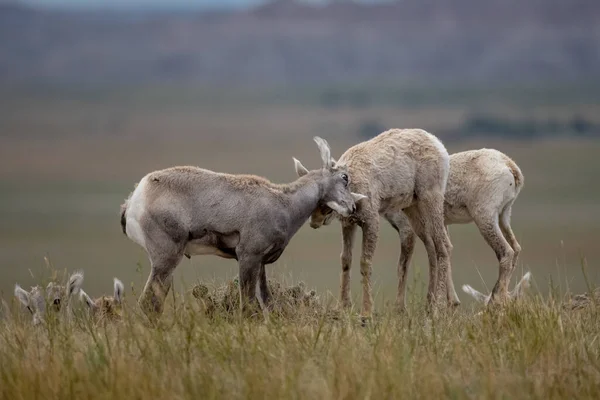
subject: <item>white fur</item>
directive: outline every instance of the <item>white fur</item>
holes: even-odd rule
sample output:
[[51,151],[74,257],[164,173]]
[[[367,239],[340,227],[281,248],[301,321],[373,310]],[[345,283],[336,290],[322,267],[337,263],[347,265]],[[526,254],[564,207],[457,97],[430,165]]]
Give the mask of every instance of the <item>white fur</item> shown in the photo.
[[444,179],[442,184],[444,192],[445,192],[447,186],[449,170],[450,170],[450,157],[449,153],[441,141],[435,136],[427,132],[427,133],[432,139],[433,143],[438,150],[443,159],[445,167],[444,175],[445,179]]
[[480,292],[474,289],[470,286],[466,284],[462,286],[462,290],[466,293],[473,297],[476,300],[485,304],[487,304],[491,296],[487,294],[487,296]]
[[200,241],[189,241],[185,248],[185,254],[190,256],[205,255],[215,255],[226,258],[231,258],[231,256],[223,252],[214,246],[205,244]]
[[326,203],[327,206],[336,212],[344,217],[348,217],[350,215],[349,214],[348,210],[344,207],[343,207],[336,202],[334,201],[330,201]]
[[315,136],[313,139],[318,147],[320,152],[323,165],[323,168],[328,168],[334,165],[334,161],[331,157],[331,153],[330,148],[326,140],[322,138]]
[[360,201],[361,200],[368,198],[369,197],[365,195],[352,192],[351,191],[351,195],[352,195],[355,202],[355,203]]
[[80,299],[86,303],[90,308],[95,308],[95,304],[93,300],[87,294],[82,288],[80,291]]
[[[510,298],[514,299],[522,297],[524,295],[525,291],[530,285],[531,272],[527,272],[515,286],[515,287],[510,293]],[[482,293],[476,290],[469,285],[466,284],[462,286],[462,290],[466,293],[473,297],[477,301],[482,302],[487,305],[491,297],[491,292],[489,295],[485,295]]]
[[82,271],[77,271],[70,276],[68,284],[68,298],[70,301],[70,297],[77,294],[81,288],[84,279],[84,275]]
[[144,232],[139,222],[146,209],[146,185],[148,179],[146,175],[138,184],[127,203],[126,220],[126,233],[129,238],[146,250],[146,240]]
[[293,157],[295,169],[299,177],[306,175],[309,172],[307,168],[303,166],[303,165],[299,160],[294,157]]
[[117,278],[114,278],[114,299],[118,302],[116,303],[121,303],[123,298],[124,286],[122,282]]
[[16,284],[14,290],[14,294],[21,303],[25,306],[29,306],[29,292],[28,292],[20,287],[20,285]]

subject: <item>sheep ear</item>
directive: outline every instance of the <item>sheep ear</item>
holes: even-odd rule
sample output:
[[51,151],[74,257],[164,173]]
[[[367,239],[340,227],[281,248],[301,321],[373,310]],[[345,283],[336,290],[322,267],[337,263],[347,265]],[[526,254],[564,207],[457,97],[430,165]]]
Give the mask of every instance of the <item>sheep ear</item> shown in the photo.
[[321,155],[322,163],[323,168],[327,168],[328,169],[334,166],[335,162],[331,156],[331,153],[329,145],[327,141],[317,136],[316,135],[313,139],[316,143],[319,149]]
[[489,296],[487,296],[480,292],[474,289],[468,285],[462,285],[462,290],[466,293],[470,295],[476,300],[485,303],[487,303]]
[[303,166],[301,162],[295,158],[293,158],[296,172],[299,177],[301,177],[305,175],[309,172],[307,168]]
[[94,302],[93,301],[87,294],[83,289],[80,289],[80,299],[85,302],[90,309],[94,309],[96,307]]
[[510,294],[512,298],[517,298],[522,296],[527,288],[529,288],[530,284],[531,272],[527,272],[521,279]]
[[70,276],[68,283],[68,287],[67,292],[68,298],[79,293],[80,290],[84,279],[83,272],[81,271],[77,271]]
[[357,202],[361,200],[366,199],[369,197],[365,195],[352,192],[351,194],[355,202]]
[[20,285],[16,284],[14,290],[14,294],[17,298],[24,306],[28,307],[29,305],[29,295],[30,293],[20,287]]
[[119,305],[122,301],[124,289],[124,285],[123,284],[118,278],[114,278],[114,298]]

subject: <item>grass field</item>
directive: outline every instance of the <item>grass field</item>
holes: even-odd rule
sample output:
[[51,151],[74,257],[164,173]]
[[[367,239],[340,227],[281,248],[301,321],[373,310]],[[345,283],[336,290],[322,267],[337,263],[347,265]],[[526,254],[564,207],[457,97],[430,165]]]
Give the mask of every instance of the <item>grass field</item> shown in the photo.
[[[298,398],[597,398],[600,393],[600,327],[597,308],[565,313],[558,304],[567,292],[581,293],[600,283],[600,191],[595,183],[600,172],[600,141],[562,137],[531,141],[473,139],[445,142],[450,152],[491,146],[507,153],[519,164],[525,176],[525,186],[513,209],[513,229],[523,248],[516,277],[532,270],[533,284],[529,300],[499,313],[476,315],[479,308],[459,290],[463,306],[455,313],[431,322],[423,312],[426,258],[422,244],[418,244],[409,277],[410,313],[400,318],[385,308],[395,295],[398,240],[393,230],[384,223],[374,262],[373,280],[379,316],[370,327],[362,327],[351,317],[337,321],[306,315],[292,320],[274,318],[271,323],[209,320],[197,313],[195,299],[170,299],[160,329],[149,329],[136,314],[135,300],[150,271],[144,252],[122,234],[118,221],[119,206],[145,172],[173,165],[190,164],[224,172],[255,173],[281,183],[295,179],[292,155],[314,169],[320,157],[311,137],[316,134],[329,140],[335,157],[360,140],[355,133],[362,120],[374,118],[389,127],[424,127],[433,133],[457,126],[471,109],[493,109],[507,117],[532,116],[569,118],[576,113],[597,122],[600,106],[596,91],[502,92],[492,95],[484,91],[425,93],[413,104],[407,100],[392,102],[380,92],[368,106],[322,108],[319,95],[307,90],[294,97],[270,93],[221,96],[214,92],[199,94],[193,90],[93,91],[15,91],[14,87],[0,97],[0,293],[10,303],[15,282],[27,287],[51,277],[44,256],[55,270],[85,271],[84,289],[93,296],[110,293],[113,275],[124,281],[129,308],[122,323],[103,327],[55,325],[33,330],[27,317],[0,322],[0,393],[3,398],[187,398],[191,397]],[[276,279],[302,280],[328,303],[338,297],[340,232],[338,222],[316,231],[304,225],[278,261],[266,271]],[[454,284],[467,283],[483,291],[493,286],[498,273],[497,259],[472,225],[451,227]],[[176,271],[175,288],[180,297],[198,280],[222,282],[238,273],[235,262],[214,257],[197,257],[183,261]],[[359,304],[359,275],[356,261],[352,273],[355,304]],[[415,93],[409,91],[388,95],[397,98]],[[586,264],[587,282],[581,267]]]
[[212,319],[205,319],[195,298],[177,299],[175,308],[168,309],[159,328],[149,327],[134,309],[125,309],[121,322],[94,325],[84,316],[70,324],[50,317],[44,327],[32,328],[29,319],[4,320],[0,325],[0,395],[1,399],[150,398],[158,399],[205,398],[285,398],[302,399],[429,398],[594,399],[600,395],[600,345],[598,341],[598,309],[593,306],[579,311],[566,311],[556,302],[534,297],[508,307],[503,311],[478,314],[465,309],[432,320],[424,314],[419,299],[412,298],[410,312],[402,317],[385,310],[364,328],[350,314],[333,321],[324,314],[301,313],[291,320],[272,316],[269,323],[253,320],[224,320],[220,314]]

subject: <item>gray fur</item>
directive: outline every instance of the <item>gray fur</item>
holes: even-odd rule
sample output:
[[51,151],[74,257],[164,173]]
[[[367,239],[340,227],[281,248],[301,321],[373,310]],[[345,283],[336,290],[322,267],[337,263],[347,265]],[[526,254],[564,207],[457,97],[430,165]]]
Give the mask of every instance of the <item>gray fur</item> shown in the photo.
[[238,261],[242,296],[246,301],[253,301],[259,292],[262,302],[268,306],[269,294],[266,284],[265,265],[273,263],[278,259],[293,236],[318,206],[325,204],[333,205],[347,216],[355,210],[355,203],[344,177],[348,178],[346,168],[334,167],[327,142],[319,138],[315,138],[321,154],[323,168],[311,171],[291,184],[278,185],[258,176],[225,174],[195,167],[175,167],[150,173],[143,178],[125,204],[126,235],[145,249],[151,262],[151,272],[139,302],[148,317],[154,318],[162,313],[163,303],[172,283],[172,273],[184,255],[212,254],[225,258],[233,258]]

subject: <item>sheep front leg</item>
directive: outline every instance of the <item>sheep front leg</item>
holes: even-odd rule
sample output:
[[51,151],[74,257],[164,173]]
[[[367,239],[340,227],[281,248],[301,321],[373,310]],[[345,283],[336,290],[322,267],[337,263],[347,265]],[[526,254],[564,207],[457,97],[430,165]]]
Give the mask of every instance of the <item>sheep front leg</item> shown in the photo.
[[261,263],[259,278],[259,283],[258,287],[260,291],[259,295],[262,305],[265,309],[268,308],[271,302],[271,294],[268,285],[266,274],[266,270],[265,265]]
[[[239,260],[239,271],[240,305],[242,314],[253,314],[257,307],[257,289],[259,289],[256,283],[260,284],[259,280],[259,276],[261,272],[261,258],[256,256],[251,255],[249,256],[242,256]],[[265,285],[266,283],[266,273],[265,275]]]
[[340,299],[343,308],[351,308],[350,283],[350,275],[352,260],[352,255],[353,245],[356,228],[355,224],[348,222],[342,222],[342,252],[340,257],[342,266],[340,290]]
[[376,248],[379,232],[379,219],[377,214],[375,218],[371,218],[362,226],[363,233],[363,237],[361,261],[361,270],[363,293],[362,316],[366,318],[370,318],[372,314],[372,304],[373,306],[371,279],[372,269],[372,261]]

